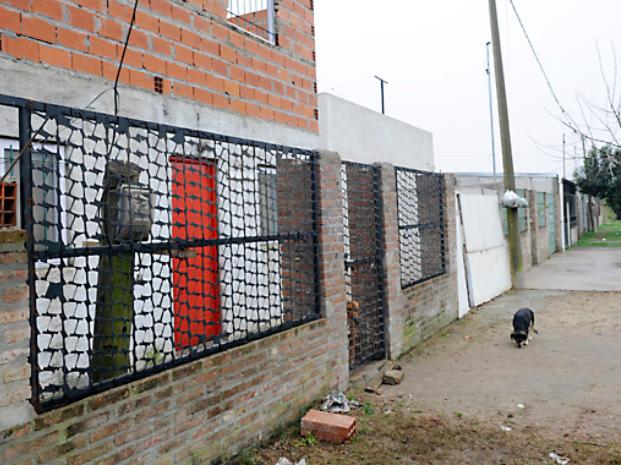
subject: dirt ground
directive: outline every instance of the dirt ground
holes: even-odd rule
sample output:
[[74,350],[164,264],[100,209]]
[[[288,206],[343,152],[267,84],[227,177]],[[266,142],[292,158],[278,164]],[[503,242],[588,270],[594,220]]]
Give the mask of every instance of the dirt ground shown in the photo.
[[[406,374],[401,385],[386,388],[383,395],[363,394],[355,386],[350,393],[366,405],[354,412],[359,421],[357,435],[349,444],[334,446],[318,443],[313,438],[301,439],[297,425],[277,434],[269,447],[246,453],[239,463],[243,465],[274,465],[280,457],[298,460],[305,457],[307,465],[355,464],[360,465],[409,464],[413,465],[510,464],[555,464],[548,454],[553,452],[570,459],[570,464],[621,465],[621,293],[536,290],[519,290],[505,295],[473,312],[412,352],[401,361]],[[536,311],[536,323],[539,333],[527,348],[518,349],[510,342],[511,318],[516,309],[527,305]]]

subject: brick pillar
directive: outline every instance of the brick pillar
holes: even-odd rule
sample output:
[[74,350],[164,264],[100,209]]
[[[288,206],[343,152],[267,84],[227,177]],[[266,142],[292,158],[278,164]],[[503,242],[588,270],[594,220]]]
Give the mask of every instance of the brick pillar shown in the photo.
[[401,336],[404,325],[404,313],[395,310],[405,307],[406,303],[401,288],[399,242],[396,182],[395,169],[391,164],[379,164],[382,194],[385,254],[386,292],[386,334],[387,352],[390,359],[396,359],[402,352],[402,340]]
[[341,160],[337,153],[325,152],[320,152],[319,167],[319,178],[318,183],[320,202],[319,208],[320,214],[319,234],[320,252],[320,271],[322,315],[331,321],[329,327],[332,333],[332,339],[336,345],[338,386],[342,390],[346,390],[349,379],[349,364],[348,349],[347,304],[344,261],[343,216],[341,166]]
[[13,230],[1,230],[0,235],[0,430],[23,423],[34,417],[34,410],[29,402],[31,396],[30,375],[31,371],[29,362],[30,346],[29,297],[27,282],[27,257],[24,247],[24,232]]

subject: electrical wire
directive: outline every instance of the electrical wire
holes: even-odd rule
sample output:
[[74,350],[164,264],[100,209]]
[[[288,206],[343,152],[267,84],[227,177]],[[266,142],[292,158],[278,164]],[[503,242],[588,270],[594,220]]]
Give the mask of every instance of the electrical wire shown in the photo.
[[519,24],[525,37],[542,74],[545,80],[551,94],[556,103],[564,115],[568,114],[553,86],[540,57],[536,50],[523,21],[515,5],[514,0],[508,0],[515,14]]
[[[89,102],[86,106],[87,110],[92,105],[108,91],[113,89],[114,95],[114,112],[115,116],[118,116],[119,97],[118,86],[119,81],[122,70],[124,64],[124,60],[133,28],[136,20],[136,14],[139,0],[135,0],[132,15],[121,58],[117,72],[113,88],[107,88],[102,91]],[[4,174],[0,178],[0,183],[4,182],[5,180],[24,154],[32,145],[34,141],[50,118],[49,114],[28,141],[20,150]]]
[[114,92],[114,112],[115,116],[118,116],[119,98],[118,85],[120,77],[123,67],[126,53],[131,35],[136,19],[136,14],[139,0],[135,0],[131,20],[129,26],[128,32],[125,40],[123,49],[117,72],[113,88]]

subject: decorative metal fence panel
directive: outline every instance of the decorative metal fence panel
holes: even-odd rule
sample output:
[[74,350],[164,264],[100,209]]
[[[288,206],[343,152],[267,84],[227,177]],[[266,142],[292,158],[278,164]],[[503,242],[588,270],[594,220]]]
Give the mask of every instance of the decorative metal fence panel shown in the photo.
[[27,231],[30,269],[33,381],[33,400],[38,409],[45,409],[200,357],[319,318],[316,157],[313,152],[63,107],[0,97],[0,103],[19,108],[22,155],[20,161],[23,219]]
[[400,257],[401,285],[403,289],[446,273],[445,223],[444,192],[444,176],[440,174],[403,168],[396,168],[396,174]]
[[275,7],[274,0],[228,0],[227,12],[228,22],[237,26],[275,45],[277,36],[275,22]]
[[343,208],[345,256],[345,272],[347,291],[347,299],[350,367],[355,368],[370,360],[382,359],[386,356],[385,335],[385,283],[381,191],[378,168],[368,165],[347,162],[342,164]]

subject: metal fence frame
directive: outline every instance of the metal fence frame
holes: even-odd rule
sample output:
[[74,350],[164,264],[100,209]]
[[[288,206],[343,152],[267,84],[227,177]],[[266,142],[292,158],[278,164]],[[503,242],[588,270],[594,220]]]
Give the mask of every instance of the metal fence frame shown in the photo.
[[[344,203],[343,207],[344,241],[345,251],[344,255],[345,273],[347,291],[350,356],[350,369],[354,369],[369,361],[385,359],[388,346],[386,324],[388,320],[387,310],[383,212],[381,181],[381,170],[379,166],[347,161],[341,163],[342,186]],[[368,194],[369,190],[372,197],[373,209],[365,212],[374,224],[368,236],[352,233],[357,227],[350,225],[350,218],[354,217],[350,194],[359,199],[362,194]],[[368,171],[372,180],[371,185],[350,182],[348,168],[353,170]],[[375,268],[371,272],[365,273],[366,282],[354,282],[353,268],[366,265]],[[365,287],[375,287],[376,296],[372,299],[374,306],[368,305],[369,296],[355,293]],[[366,330],[362,337],[355,337],[352,332],[354,324],[357,330],[361,327]],[[354,239],[356,252],[366,249],[363,256],[352,256],[352,236]],[[362,211],[358,204],[358,218]],[[357,314],[357,318],[352,318],[352,313]],[[355,303],[354,309],[349,307]]]
[[[121,117],[58,105],[54,105],[0,94],[0,106],[16,108],[19,113],[19,140],[22,153],[20,160],[20,190],[22,199],[32,199],[33,180],[32,151],[31,145],[39,136],[40,129],[33,131],[31,124],[33,113],[47,116],[41,127],[45,125],[47,119],[59,117],[79,118],[117,127],[136,127],[169,135],[182,134],[187,137],[205,139],[218,143],[239,144],[245,146],[277,151],[303,157],[308,160],[309,182],[313,192],[309,194],[312,205],[312,230],[304,233],[295,232],[266,237],[259,236],[250,238],[238,237],[179,241],[171,239],[166,248],[182,250],[192,247],[202,247],[276,240],[280,244],[284,241],[307,241],[311,244],[314,263],[311,265],[314,282],[312,294],[313,303],[307,314],[294,321],[284,321],[277,327],[250,333],[243,337],[214,344],[210,347],[205,345],[199,350],[190,350],[181,356],[141,370],[132,369],[125,375],[95,383],[90,380],[88,388],[70,389],[64,384],[62,396],[42,401],[41,397],[37,319],[36,260],[54,258],[63,259],[109,253],[112,246],[84,247],[80,250],[60,247],[58,251],[35,250],[33,208],[30,201],[22,201],[22,222],[27,236],[28,275],[30,314],[31,379],[32,395],[31,402],[37,412],[42,412],[133,381],[138,380],[183,364],[302,325],[320,318],[319,250],[318,233],[319,218],[318,187],[318,156],[316,152],[191,129]],[[163,249],[161,244],[138,242],[125,245],[127,252],[136,253],[141,252],[148,253]],[[93,349],[91,345],[88,352],[92,356]]]
[[[443,174],[402,167],[395,167],[395,182],[397,198],[397,217],[399,236],[399,250],[401,285],[401,289],[407,289],[440,276],[446,274],[447,270],[446,245],[446,218],[445,203],[446,199],[445,184],[445,177]],[[403,256],[406,252],[401,237],[402,230],[428,230],[430,229],[438,229],[439,234],[441,261],[441,269],[436,272],[418,279],[406,279],[404,272]],[[439,207],[439,216],[435,222],[422,223],[402,224],[402,209],[405,208],[400,201],[400,176],[419,176],[437,180],[437,184]],[[420,205],[418,196],[416,202]]]

